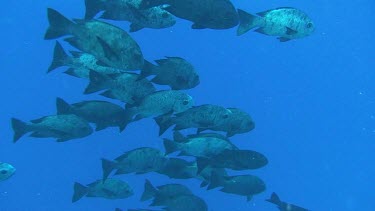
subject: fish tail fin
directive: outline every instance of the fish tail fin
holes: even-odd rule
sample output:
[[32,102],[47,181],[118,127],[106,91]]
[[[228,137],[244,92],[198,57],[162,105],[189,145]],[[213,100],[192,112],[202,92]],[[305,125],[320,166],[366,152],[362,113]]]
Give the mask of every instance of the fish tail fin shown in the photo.
[[57,97],[56,100],[56,104],[57,114],[67,114],[71,113],[72,107],[65,101],[61,98]]
[[200,174],[202,171],[203,170],[208,166],[209,166],[209,162],[210,163],[208,159],[206,158],[200,157],[202,158],[198,158],[196,159],[197,167],[197,174]]
[[99,73],[93,70],[90,70],[89,75],[89,83],[84,92],[84,94],[89,94],[100,91],[106,88],[103,87],[104,82],[108,80],[107,79],[106,75]]
[[102,159],[102,163],[103,177],[103,182],[105,181],[113,170],[116,169],[117,165],[115,162],[105,159]]
[[186,138],[182,135],[182,133],[178,131],[174,131],[173,136],[173,138],[175,142],[181,142],[179,143],[184,142],[185,142]]
[[69,57],[67,53],[66,53],[61,45],[57,40],[54,49],[53,59],[51,64],[48,69],[47,72],[48,73],[57,68],[65,65],[66,62]]
[[71,21],[65,17],[57,11],[51,8],[48,8],[47,11],[49,24],[50,24],[45,34],[44,39],[48,40],[49,39],[53,39],[66,35],[71,34],[71,30],[75,23]]
[[140,77],[139,75],[138,80],[140,80],[147,77],[151,75],[155,75],[157,71],[157,66],[153,64],[146,60],[144,60],[144,66],[142,67]]
[[164,139],[164,142],[163,142],[165,150],[165,155],[167,155],[179,150],[179,146],[178,143],[168,139]]
[[155,197],[156,193],[157,193],[157,189],[152,185],[150,181],[146,179],[144,187],[144,191],[141,197],[141,201],[145,201],[151,199],[151,198]]
[[159,127],[159,136],[160,136],[169,128],[174,124],[173,117],[172,119],[169,115],[167,116],[163,115],[155,118],[154,119],[158,125]]
[[222,186],[222,185],[225,181],[225,178],[221,175],[214,171],[212,171],[210,179],[210,183],[207,188],[207,190],[209,190],[217,187]]
[[15,118],[12,118],[11,120],[13,131],[14,129],[14,135],[13,140],[14,144],[16,142],[24,135],[28,132],[29,132],[29,128],[27,124],[27,123],[24,122]]
[[237,29],[237,35],[239,36],[254,28],[258,26],[258,23],[259,17],[256,16],[248,13],[243,10],[239,9],[238,10],[239,19],[240,23]]
[[139,4],[139,9],[148,9],[153,7],[158,6],[165,4],[166,4],[170,1],[166,0],[142,0],[140,6]]
[[85,0],[85,5],[86,9],[85,14],[85,19],[88,20],[89,20],[95,17],[95,15],[104,9],[105,5],[104,6],[104,1],[98,0]]
[[266,199],[266,201],[267,201],[274,204],[279,205],[282,203],[280,199],[276,193],[274,191],[271,195],[270,199]]
[[72,201],[73,203],[79,200],[83,197],[88,193],[88,190],[89,188],[77,182],[75,182],[74,185],[74,193],[72,199]]
[[208,185],[209,183],[206,181],[202,181],[200,185],[201,189],[202,188]]

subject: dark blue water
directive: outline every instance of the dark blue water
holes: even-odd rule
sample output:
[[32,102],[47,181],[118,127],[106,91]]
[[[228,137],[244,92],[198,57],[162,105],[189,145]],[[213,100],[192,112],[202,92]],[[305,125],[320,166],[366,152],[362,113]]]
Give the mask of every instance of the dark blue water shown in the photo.
[[[135,189],[135,195],[129,199],[112,201],[98,198],[84,198],[76,203],[71,203],[74,182],[89,183],[102,177],[100,158],[112,159],[124,152],[134,148],[147,145],[162,149],[162,139],[157,136],[159,130],[152,120],[148,119],[132,124],[120,136],[116,128],[104,130],[86,138],[58,144],[51,139],[36,139],[24,137],[16,144],[12,143],[11,117],[28,120],[55,113],[55,97],[61,97],[71,103],[89,99],[105,99],[96,95],[82,95],[86,81],[62,74],[63,68],[46,75],[46,71],[51,61],[54,41],[44,41],[43,36],[47,26],[46,7],[53,7],[68,17],[84,17],[84,1],[67,0],[63,1],[4,1],[0,18],[1,66],[0,86],[1,90],[1,122],[0,161],[13,164],[18,170],[11,179],[0,183],[0,211],[40,211],[60,210],[79,211],[88,210],[112,211],[115,207],[126,208],[147,207],[147,203],[139,202],[145,178],[149,178],[156,186],[171,182],[180,182],[189,186],[199,196],[204,198],[212,211],[239,210],[269,211],[277,210],[273,205],[263,201],[276,191],[282,199],[316,211],[368,211],[375,210],[374,188],[375,168],[375,111],[374,36],[375,4],[373,0],[350,1],[232,1],[236,6],[252,13],[282,6],[292,6],[305,11],[315,22],[316,32],[308,38],[281,43],[274,38],[251,32],[239,37],[235,35],[236,28],[221,31],[190,29],[190,22],[179,20],[174,27],[161,30],[144,29],[132,35],[141,47],[146,58],[152,60],[167,56],[180,56],[193,63],[200,75],[201,85],[187,92],[195,98],[196,104],[218,104],[227,107],[238,107],[250,113],[256,124],[256,129],[250,133],[235,136],[231,140],[240,147],[262,152],[268,157],[269,163],[265,168],[247,172],[261,177],[267,184],[267,192],[257,195],[249,202],[243,197],[222,193],[216,190],[206,191],[200,188],[197,180],[171,180],[156,174],[121,176]],[[128,29],[128,23],[118,22],[120,26]]]

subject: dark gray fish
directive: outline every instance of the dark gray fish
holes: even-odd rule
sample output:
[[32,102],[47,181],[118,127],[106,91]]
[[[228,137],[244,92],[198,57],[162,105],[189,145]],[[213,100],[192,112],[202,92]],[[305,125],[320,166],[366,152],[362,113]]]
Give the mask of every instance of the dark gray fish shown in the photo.
[[161,85],[166,85],[170,86],[173,90],[179,90],[190,89],[196,87],[200,82],[199,76],[192,65],[184,59],[177,57],[166,57],[166,59],[162,59],[154,61],[159,65],[152,64],[146,60],[144,66],[142,70],[141,77],[146,77],[150,75],[155,75],[155,77],[151,79],[152,82]]
[[216,168],[228,168],[234,170],[240,170],[257,169],[265,166],[268,162],[267,158],[262,154],[255,151],[249,150],[226,150],[221,153],[210,158],[197,158],[198,173],[202,171],[206,166],[210,166]]
[[293,39],[302,38],[308,36],[313,33],[315,29],[314,24],[310,18],[305,13],[300,10],[294,8],[288,7],[275,8],[277,9],[268,10],[263,12],[257,13],[258,16],[252,15],[244,11],[239,9],[238,11],[240,22],[240,24],[237,30],[237,35],[241,35],[254,28],[258,28],[255,31],[262,34],[273,36],[278,36],[278,39],[282,42],[288,41]]
[[122,107],[112,103],[105,101],[98,101],[94,100],[90,101],[84,101],[70,105],[61,98],[57,98],[56,100],[57,114],[74,114],[81,117],[89,122],[96,124],[96,131],[102,130],[108,127],[119,127],[120,132],[126,127],[125,111]]
[[108,179],[106,180],[98,180],[85,186],[81,184],[76,182],[74,185],[74,193],[72,198],[72,202],[75,202],[79,200],[84,196],[89,197],[99,197],[109,199],[122,199],[127,198],[133,195],[134,194],[132,188],[125,182],[121,180],[115,179]]
[[133,121],[137,121],[144,118],[155,116],[159,116],[168,114],[179,113],[183,112],[192,107],[194,104],[193,98],[189,95],[185,93],[179,91],[173,90],[164,90],[162,91],[158,91],[148,95],[141,100],[137,106],[129,107],[126,108],[126,114],[127,118],[130,122]]
[[88,94],[103,90],[108,90],[100,94],[111,99],[116,99],[126,103],[133,104],[137,104],[144,98],[157,90],[151,82],[144,78],[139,80],[139,75],[132,73],[106,74],[102,74],[94,71],[90,71],[90,81],[84,93]]
[[82,138],[92,134],[93,131],[88,122],[82,118],[77,116],[73,114],[68,114],[64,115],[56,115],[48,116],[33,120],[31,120],[31,123],[26,123],[12,117],[12,127],[14,131],[14,137],[13,142],[17,142],[21,137],[27,133],[32,132],[31,137],[42,138],[57,138],[57,142],[62,142],[67,141],[73,139]]
[[277,205],[279,210],[282,211],[310,211],[307,209],[303,208],[296,205],[281,201],[277,194],[273,192],[270,198],[265,200],[267,201],[276,205]]
[[8,179],[13,175],[14,175],[16,171],[15,167],[14,167],[10,164],[2,162],[0,162],[0,182]]
[[158,210],[144,209],[128,209],[128,211],[161,211],[163,210]]
[[89,74],[90,70],[92,70],[104,74],[112,74],[124,72],[124,71],[115,68],[99,65],[98,66],[99,60],[95,56],[87,53],[74,51],[71,51],[72,56],[69,56],[64,50],[60,43],[57,40],[54,49],[53,61],[48,69],[48,73],[55,69],[66,65],[69,69],[64,72],[66,74],[81,78],[89,78]]
[[193,195],[179,195],[167,201],[167,205],[164,209],[164,210],[169,211],[207,211],[208,209],[206,202],[201,198],[197,196]]
[[[219,126],[213,128],[209,128],[209,130],[219,131],[223,131],[227,133],[227,137],[231,137],[235,135],[235,134],[239,134],[248,132],[254,129],[255,128],[255,124],[249,114],[239,109],[235,108],[228,108],[232,113],[225,121],[225,123]],[[197,131],[199,132],[198,133],[205,130],[207,129],[201,129]]]
[[165,10],[180,18],[188,20],[194,23],[192,26],[193,29],[202,29],[206,28],[215,29],[226,29],[234,27],[239,24],[238,15],[235,8],[232,3],[228,0],[143,0],[139,8],[148,8],[159,5],[168,4]]
[[114,20],[123,20],[131,22],[130,28],[130,32],[134,32],[139,30],[143,28],[152,28],[156,29],[167,28],[173,26],[176,22],[176,21],[173,15],[163,9],[164,6],[158,6],[143,10],[138,8],[142,0],[85,0],[86,12],[85,19],[92,19],[99,11],[105,11],[99,18]]
[[220,191],[233,194],[245,196],[247,197],[247,201],[251,200],[253,195],[258,194],[266,190],[266,186],[265,184],[259,177],[251,175],[224,176],[220,175],[215,172],[213,172],[211,178],[210,183],[207,189],[209,190],[218,187],[222,187]]
[[231,111],[227,109],[220,106],[214,105],[202,105],[200,106],[196,106],[189,109],[181,113],[175,114],[175,116],[162,116],[155,118],[156,123],[158,124],[160,128],[159,135],[162,135],[167,129],[173,125],[175,125],[174,130],[180,130],[190,128],[210,128],[219,126],[224,123],[225,119],[227,119],[231,113]]
[[150,182],[149,180],[146,180],[144,187],[144,191],[141,197],[141,201],[144,201],[152,199],[154,200],[150,206],[168,206],[170,200],[175,198],[180,195],[192,195],[192,193],[189,188],[183,185],[179,184],[168,184],[159,186],[155,188]]
[[154,148],[146,147],[142,147],[129,151],[118,157],[113,161],[102,159],[103,179],[104,180],[110,175],[112,171],[116,170],[115,175],[134,173],[140,174],[159,171],[161,169],[165,166],[168,159],[160,150]]
[[144,63],[144,59],[140,48],[136,42],[122,29],[107,23],[95,20],[81,20],[75,19],[73,22],[66,18],[55,10],[48,8],[48,18],[50,25],[45,35],[44,39],[53,39],[68,35],[72,35],[72,37],[66,38],[65,41],[66,41],[76,48],[82,51],[93,55],[103,63],[112,67],[124,70],[138,70],[142,68]]
[[[198,174],[197,174],[196,178],[203,181],[202,182],[200,186],[200,187],[204,187],[210,184],[212,174],[214,173],[223,177],[228,175],[225,169],[223,168],[218,168],[206,167]],[[198,171],[198,168],[197,169]]]
[[197,175],[197,167],[195,162],[190,162],[183,159],[177,158],[169,158],[165,166],[161,169],[157,171],[159,173],[168,176],[169,178],[180,179],[184,179],[195,178]]
[[164,138],[164,145],[166,154],[174,153],[172,152],[180,151],[179,157],[180,156],[208,157],[209,158],[219,154],[226,150],[234,150],[239,149],[230,142],[227,138],[218,136],[218,134],[201,134],[187,137],[183,137],[182,134],[175,130],[174,135],[174,141],[169,140]]

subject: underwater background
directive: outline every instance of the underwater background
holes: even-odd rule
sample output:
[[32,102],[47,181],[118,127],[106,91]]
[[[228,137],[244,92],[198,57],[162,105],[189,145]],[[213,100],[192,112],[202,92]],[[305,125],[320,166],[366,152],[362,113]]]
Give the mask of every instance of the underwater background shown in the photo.
[[[163,149],[162,138],[158,137],[158,128],[151,118],[128,126],[120,135],[117,128],[111,128],[95,133],[87,138],[61,143],[48,139],[36,139],[24,137],[16,144],[12,143],[13,132],[10,123],[12,117],[27,120],[55,113],[55,98],[60,97],[70,102],[104,98],[98,95],[83,95],[82,91],[88,82],[63,74],[58,70],[45,74],[52,60],[54,41],[42,40],[48,24],[46,13],[46,7],[57,9],[69,18],[84,17],[84,1],[67,0],[63,1],[5,1],[0,19],[1,65],[0,85],[2,92],[0,119],[1,128],[0,161],[10,163],[18,170],[9,180],[0,183],[0,211],[87,210],[108,210],[147,207],[148,203],[139,202],[145,179],[150,179],[155,186],[171,182],[181,182],[189,187],[207,202],[210,211],[241,210],[267,211],[278,210],[275,206],[265,201],[275,191],[281,199],[315,211],[349,211],[353,210],[370,211],[375,209],[374,189],[375,167],[375,109],[374,35],[375,2],[370,0],[352,1],[232,1],[236,7],[253,13],[283,6],[295,7],[307,13],[314,21],[316,29],[312,36],[283,43],[272,37],[250,32],[239,37],[235,34],[235,28],[226,30],[192,30],[190,22],[179,19],[174,27],[163,29],[143,29],[130,35],[137,41],[148,61],[167,56],[179,56],[187,59],[194,65],[200,76],[200,85],[188,91],[198,105],[206,103],[239,108],[251,114],[256,126],[250,133],[237,135],[230,140],[239,147],[258,151],[267,156],[269,163],[266,167],[248,172],[255,174],[264,180],[267,186],[266,191],[253,197],[248,203],[244,197],[222,193],[216,190],[207,191],[199,188],[199,180],[172,180],[162,175],[151,173],[140,175],[129,174],[120,176],[134,188],[134,196],[121,200],[109,200],[98,198],[85,198],[75,203],[71,203],[74,182],[89,183],[102,177],[100,158],[113,158],[126,151],[145,145]],[[127,30],[128,22],[111,22]]]

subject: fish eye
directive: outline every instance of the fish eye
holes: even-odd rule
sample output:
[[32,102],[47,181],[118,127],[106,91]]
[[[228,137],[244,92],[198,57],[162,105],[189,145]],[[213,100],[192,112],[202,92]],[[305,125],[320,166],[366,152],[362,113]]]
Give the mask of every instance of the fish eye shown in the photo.
[[188,105],[189,101],[188,100],[184,100],[183,103],[183,105]]
[[5,170],[1,170],[1,174],[7,174],[7,171]]
[[164,18],[168,18],[168,13],[163,13],[162,16]]
[[224,115],[223,116],[224,120],[225,119],[229,117],[229,116],[230,115],[226,114]]
[[309,28],[310,28],[314,25],[310,22],[308,23],[307,23],[306,27]]

